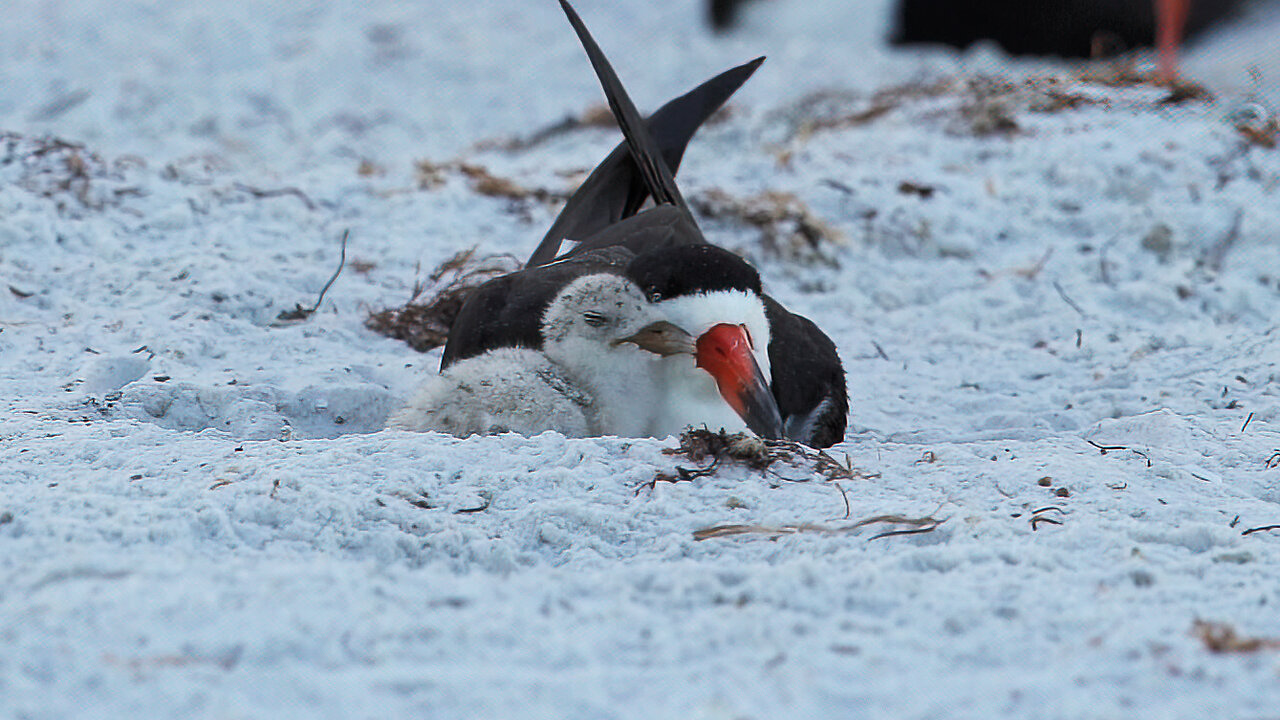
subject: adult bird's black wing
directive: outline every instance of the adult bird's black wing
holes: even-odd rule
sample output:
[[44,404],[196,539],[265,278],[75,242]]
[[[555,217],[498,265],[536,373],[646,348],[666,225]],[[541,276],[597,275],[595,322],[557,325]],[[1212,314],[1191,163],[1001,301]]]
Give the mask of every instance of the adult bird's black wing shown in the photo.
[[668,204],[687,209],[686,204],[674,180],[674,175],[664,160],[661,150],[656,141],[648,132],[642,118],[611,65],[575,11],[567,0],[559,0],[562,8],[578,36],[604,90],[608,104],[623,134],[631,155],[648,190],[657,205]]
[[[569,239],[583,242],[622,219],[635,215],[650,195],[627,143],[624,139],[595,169],[569,199],[526,265],[530,267],[545,264],[556,259],[563,240]],[[764,56],[724,72],[665,104],[651,115],[645,123],[673,175],[677,172],[687,145],[696,132],[760,66]],[[580,244],[562,257],[588,250],[590,245]]]
[[834,344],[811,320],[787,310],[770,296],[762,294],[772,339],[768,349],[771,362],[771,387],[785,424],[786,436],[814,447],[825,448],[843,440],[847,422],[848,398],[845,374]]

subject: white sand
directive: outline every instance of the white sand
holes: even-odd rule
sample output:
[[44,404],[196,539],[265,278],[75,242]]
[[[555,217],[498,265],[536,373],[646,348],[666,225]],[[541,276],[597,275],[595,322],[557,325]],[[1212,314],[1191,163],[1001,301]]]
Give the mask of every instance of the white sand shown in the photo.
[[[601,101],[587,62],[555,3],[475,0],[465,3],[16,3],[0,26],[0,131],[0,228],[0,717],[29,718],[827,718],[1274,717],[1280,704],[1280,651],[1210,653],[1194,622],[1224,622],[1244,638],[1280,638],[1280,531],[1243,532],[1280,521],[1280,149],[1247,146],[1226,117],[1251,103],[1276,113],[1280,80],[1258,38],[1280,36],[1280,14],[1270,2],[1192,51],[1187,63],[1225,90],[1215,102],[1157,106],[1160,92],[1077,83],[1065,65],[1005,62],[988,51],[894,55],[873,45],[886,28],[881,3],[756,3],[739,35],[712,39],[700,25],[701,3],[582,2],[579,9],[642,108],[651,108],[713,74],[761,53],[771,57],[735,100],[733,115],[696,138],[680,174],[687,197],[792,192],[847,242],[823,249],[839,268],[770,254],[751,226],[704,219],[707,235],[756,261],[771,293],[830,333],[846,362],[852,405],[848,435],[832,454],[881,477],[844,482],[853,520],[883,513],[946,518],[934,533],[869,539],[875,532],[693,539],[694,530],[727,523],[840,525],[846,511],[840,490],[803,466],[764,474],[731,464],[693,482],[641,486],[687,460],[662,454],[675,440],[452,438],[376,430],[438,359],[364,329],[368,311],[404,303],[418,278],[463,247],[528,255],[557,208],[480,194],[456,171],[439,188],[419,189],[413,162],[464,160],[528,187],[566,191],[617,142],[616,132],[582,129],[513,154],[477,145],[528,134]],[[1051,75],[1098,104],[1037,113],[1043,94],[1000,98],[984,117],[1014,119],[1015,134],[975,135],[965,79],[996,68],[1015,80]],[[833,117],[867,109],[878,89],[942,80],[953,89],[904,99],[871,121],[795,138],[799,99],[826,88]],[[336,267],[342,230],[351,229],[347,267],[309,321],[274,327],[279,312],[311,303]],[[50,147],[49,137],[85,144],[82,152]],[[904,181],[933,189],[929,198],[899,189]]]

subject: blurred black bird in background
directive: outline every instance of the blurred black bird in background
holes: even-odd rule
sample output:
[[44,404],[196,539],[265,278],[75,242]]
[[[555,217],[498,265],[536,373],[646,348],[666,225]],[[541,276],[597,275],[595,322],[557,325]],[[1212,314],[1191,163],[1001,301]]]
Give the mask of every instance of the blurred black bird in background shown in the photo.
[[[1157,47],[1160,78],[1170,82],[1177,76],[1177,49],[1184,38],[1192,37],[1231,15],[1242,5],[1242,0],[897,0],[891,42],[898,45],[939,44],[963,49],[980,40],[993,40],[1012,55],[1044,55],[1068,58],[1093,58],[1153,46]],[[749,0],[708,0],[708,20],[715,31],[725,32],[733,26],[740,7]]]

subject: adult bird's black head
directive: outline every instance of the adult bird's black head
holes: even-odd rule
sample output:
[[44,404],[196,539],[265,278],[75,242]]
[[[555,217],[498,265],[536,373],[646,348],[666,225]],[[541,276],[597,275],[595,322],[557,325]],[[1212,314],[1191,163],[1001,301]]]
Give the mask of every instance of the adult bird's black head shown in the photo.
[[[738,255],[711,244],[662,247],[639,254],[625,269],[650,300],[664,308],[667,316],[701,340],[716,329],[717,342],[700,344],[699,366],[714,374],[725,401],[736,407],[736,402],[724,393],[747,373],[739,371],[736,380],[717,376],[703,358],[723,347],[754,348],[760,367],[769,369],[769,385],[783,422],[782,436],[817,447],[827,447],[842,440],[847,422],[848,407],[846,378],[834,344],[813,322],[786,309],[763,291],[758,271]],[[741,326],[746,332],[744,338],[727,338],[724,325]]]
[[748,292],[758,295],[762,292],[760,279],[757,270],[739,256],[720,247],[708,244],[698,244],[659,248],[639,254],[627,267],[627,274],[646,294],[653,301],[701,292],[736,290]]

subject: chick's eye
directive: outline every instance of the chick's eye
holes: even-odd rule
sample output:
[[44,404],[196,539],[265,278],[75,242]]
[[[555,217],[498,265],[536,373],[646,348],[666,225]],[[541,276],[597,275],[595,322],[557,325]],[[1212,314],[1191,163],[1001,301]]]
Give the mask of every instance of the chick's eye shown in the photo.
[[608,323],[608,317],[600,313],[592,311],[588,311],[583,314],[584,321],[589,325],[596,327],[602,326]]

